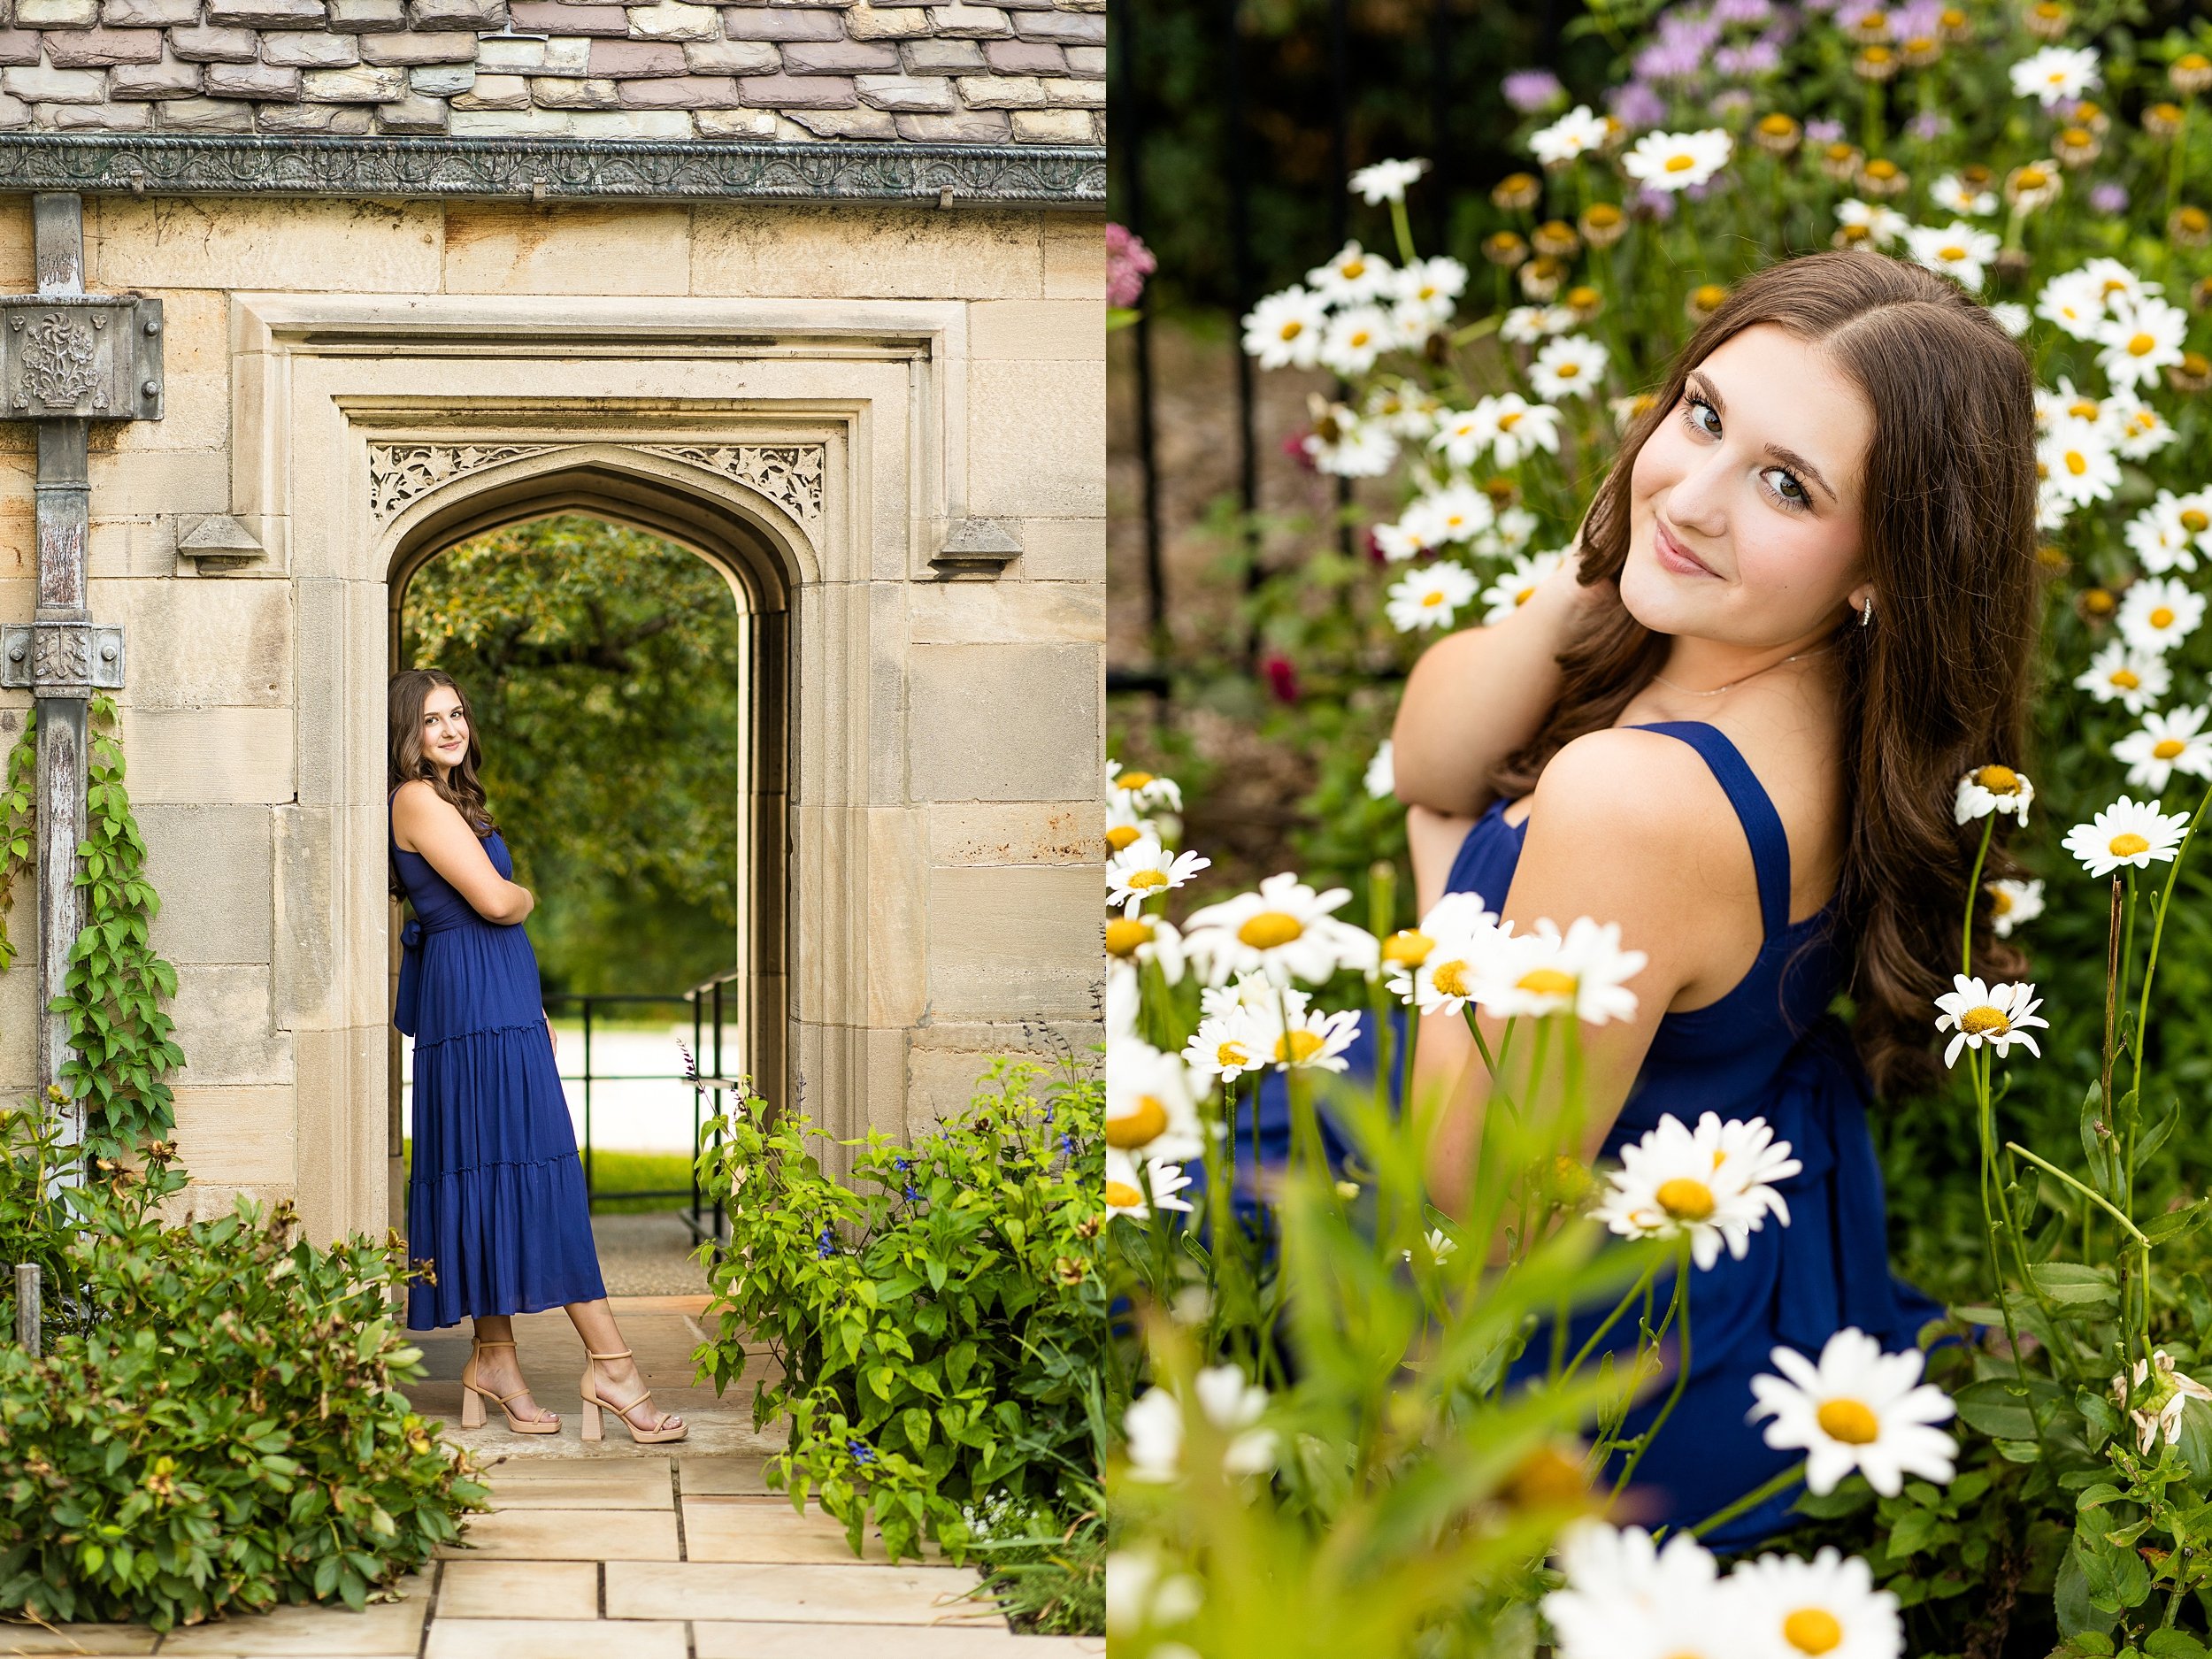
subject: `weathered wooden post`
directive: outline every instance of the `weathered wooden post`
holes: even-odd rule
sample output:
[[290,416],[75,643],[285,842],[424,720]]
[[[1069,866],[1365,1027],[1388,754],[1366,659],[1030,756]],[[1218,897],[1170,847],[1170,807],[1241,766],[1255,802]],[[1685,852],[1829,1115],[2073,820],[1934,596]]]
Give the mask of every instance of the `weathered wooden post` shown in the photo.
[[15,1264],[16,1338],[19,1344],[33,1358],[42,1354],[42,1277],[40,1266],[34,1262]]
[[[73,193],[45,192],[33,196],[37,294],[0,298],[0,389],[8,419],[31,421],[37,428],[36,523],[36,607],[33,624],[0,628],[0,685],[34,690],[38,729],[37,845],[40,918],[41,1082],[57,1083],[70,1053],[66,1024],[49,1006],[64,987],[72,948],[83,923],[81,899],[75,884],[76,850],[85,829],[88,704],[92,690],[122,685],[122,630],[95,626],[86,604],[88,513],[88,426],[94,419],[159,419],[162,412],[161,302],[129,295],[91,295],[84,288],[81,197]],[[82,1108],[73,1102],[60,1108],[65,1146],[83,1142]],[[73,1158],[61,1165],[64,1182],[79,1176]]]

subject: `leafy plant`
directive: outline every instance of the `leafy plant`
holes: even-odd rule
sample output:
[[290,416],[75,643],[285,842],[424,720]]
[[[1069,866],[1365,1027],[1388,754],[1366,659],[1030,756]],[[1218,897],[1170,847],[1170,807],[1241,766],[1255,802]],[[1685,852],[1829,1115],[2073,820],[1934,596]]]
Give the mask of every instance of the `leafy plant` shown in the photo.
[[1093,1255],[1102,1217],[1098,1187],[1102,1085],[1068,1062],[1051,1072],[1033,1060],[999,1059],[965,1110],[905,1147],[875,1132],[858,1141],[849,1182],[826,1173],[815,1149],[823,1140],[803,1115],[766,1116],[753,1098],[721,1119],[722,1148],[701,1154],[702,1181],[731,1217],[726,1257],[710,1269],[718,1333],[695,1352],[701,1375],[722,1390],[743,1371],[748,1340],[766,1346],[775,1363],[755,1390],[755,1422],[789,1418],[790,1446],[770,1464],[769,1479],[842,1521],[856,1554],[872,1525],[895,1559],[918,1555],[926,1540],[960,1561],[977,1541],[972,1510],[1009,1502],[1047,1517],[1074,1517],[1092,1506],[1083,1494],[1098,1465],[1106,1307]]
[[0,1346],[0,1606],[43,1620],[136,1619],[162,1631],[233,1612],[334,1596],[357,1609],[458,1535],[458,1517],[488,1500],[465,1451],[434,1438],[434,1425],[411,1410],[400,1388],[421,1378],[420,1355],[393,1321],[392,1304],[409,1275],[395,1238],[380,1247],[359,1233],[327,1250],[290,1238],[296,1218],[288,1201],[266,1211],[242,1197],[231,1215],[173,1227],[157,1207],[184,1185],[169,1142],[150,1144],[138,1168],[119,1166],[41,1210],[33,1199],[58,1156],[53,1124],[28,1110],[0,1116],[0,1217],[37,1260],[61,1258],[58,1279],[79,1316],[41,1357]]
[[4,790],[0,792],[0,972],[12,964],[17,949],[6,933],[5,918],[12,903],[14,882],[22,871],[32,866],[35,855],[33,838],[35,818],[35,789],[37,752],[35,705],[25,710],[23,730],[8,754]]

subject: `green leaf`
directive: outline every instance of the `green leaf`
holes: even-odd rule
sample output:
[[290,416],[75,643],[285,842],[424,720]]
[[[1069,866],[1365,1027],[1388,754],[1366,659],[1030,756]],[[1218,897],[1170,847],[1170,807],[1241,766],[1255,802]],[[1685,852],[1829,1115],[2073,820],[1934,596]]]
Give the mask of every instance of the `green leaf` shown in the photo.
[[2028,1272],[2037,1286],[2052,1301],[2062,1305],[2087,1306],[2116,1302],[2116,1286],[2112,1269],[2072,1263],[2056,1262],[2031,1263]]
[[2010,1379],[1990,1379],[1967,1385],[1952,1396],[1958,1417],[1970,1426],[1996,1440],[2032,1440],[2036,1434],[2035,1421],[2027,1399],[2019,1392],[2018,1385]]

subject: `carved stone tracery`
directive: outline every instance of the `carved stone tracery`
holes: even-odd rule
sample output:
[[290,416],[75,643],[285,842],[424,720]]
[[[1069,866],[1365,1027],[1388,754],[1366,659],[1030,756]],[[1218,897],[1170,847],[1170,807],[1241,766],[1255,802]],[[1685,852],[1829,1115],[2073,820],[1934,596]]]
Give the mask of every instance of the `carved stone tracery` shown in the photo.
[[[625,447],[689,463],[736,482],[772,500],[810,532],[818,529],[823,513],[825,450],[821,444],[639,445]],[[388,522],[420,496],[454,479],[518,459],[549,453],[562,446],[542,444],[372,443],[369,447],[371,511],[379,524]]]

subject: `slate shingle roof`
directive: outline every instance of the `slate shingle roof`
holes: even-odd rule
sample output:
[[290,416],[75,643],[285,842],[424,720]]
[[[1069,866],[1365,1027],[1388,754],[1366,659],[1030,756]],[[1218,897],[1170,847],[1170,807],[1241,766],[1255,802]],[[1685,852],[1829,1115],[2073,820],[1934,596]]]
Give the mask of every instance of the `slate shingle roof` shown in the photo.
[[718,6],[671,0],[0,0],[0,130],[165,134],[411,134],[1085,145],[1103,144],[1106,0],[996,0],[991,4],[889,6],[853,0],[749,0]]

